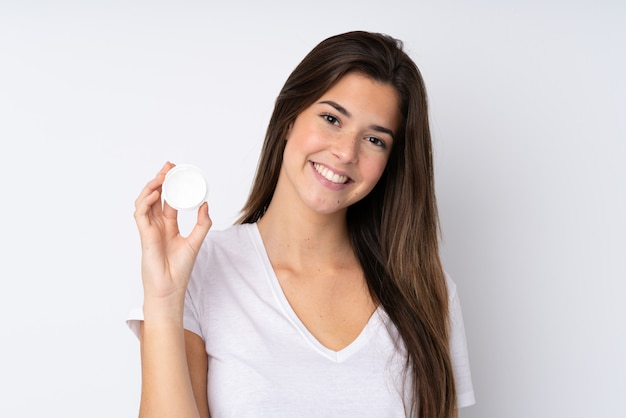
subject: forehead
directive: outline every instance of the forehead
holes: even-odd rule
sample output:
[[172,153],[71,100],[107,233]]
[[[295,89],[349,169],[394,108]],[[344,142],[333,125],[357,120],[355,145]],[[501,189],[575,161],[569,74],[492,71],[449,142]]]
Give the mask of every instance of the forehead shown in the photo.
[[400,124],[401,117],[400,106],[400,96],[396,89],[390,84],[380,82],[360,73],[348,73],[341,78],[316,101],[332,100],[345,108],[352,115],[356,118],[366,118],[368,123],[374,123],[388,128],[396,132]]

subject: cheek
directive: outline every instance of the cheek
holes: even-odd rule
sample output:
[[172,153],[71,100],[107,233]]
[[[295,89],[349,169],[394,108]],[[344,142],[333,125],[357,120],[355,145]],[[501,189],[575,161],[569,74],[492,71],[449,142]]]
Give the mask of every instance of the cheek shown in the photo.
[[308,141],[311,135],[306,128],[306,126],[302,126],[299,124],[294,124],[290,129],[286,137],[287,146],[298,147],[305,145]]
[[383,156],[376,156],[375,158],[371,158],[368,162],[368,177],[373,180],[377,181],[382,175],[385,169],[388,160],[387,156],[381,157]]
[[291,134],[287,139],[283,153],[283,165],[295,170],[299,170],[308,164],[309,156],[315,152],[315,144],[312,137],[301,130],[293,130]]

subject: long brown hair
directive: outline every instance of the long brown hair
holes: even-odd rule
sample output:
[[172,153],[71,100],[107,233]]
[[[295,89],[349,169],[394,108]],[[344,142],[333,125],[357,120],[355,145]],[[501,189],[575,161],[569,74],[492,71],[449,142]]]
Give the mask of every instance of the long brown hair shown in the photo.
[[434,189],[432,154],[425,87],[418,68],[403,50],[401,42],[386,35],[357,31],[331,37],[321,42],[305,57],[288,78],[276,101],[274,111],[270,120],[250,195],[238,223],[254,223],[263,216],[272,198],[279,176],[288,129],[299,114],[321,96],[347,73],[357,72],[394,87],[400,95],[402,120],[399,132],[395,137],[385,172],[371,193],[347,210],[347,221],[353,247],[362,266],[372,297],[380,303],[397,329],[407,351],[407,371],[413,386],[413,396],[407,412],[410,416],[424,418],[449,418],[455,409],[456,395],[449,351],[448,301],[446,283],[439,256],[439,225]]

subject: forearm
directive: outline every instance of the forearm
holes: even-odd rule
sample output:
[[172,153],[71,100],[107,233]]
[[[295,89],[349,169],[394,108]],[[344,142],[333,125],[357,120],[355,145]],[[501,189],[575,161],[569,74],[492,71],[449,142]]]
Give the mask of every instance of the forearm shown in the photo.
[[176,417],[187,418],[196,418],[200,417],[194,397],[186,356],[184,334],[182,323],[182,313],[170,315],[153,314],[153,307],[144,306],[144,321],[141,334],[142,386],[140,412],[140,418]]

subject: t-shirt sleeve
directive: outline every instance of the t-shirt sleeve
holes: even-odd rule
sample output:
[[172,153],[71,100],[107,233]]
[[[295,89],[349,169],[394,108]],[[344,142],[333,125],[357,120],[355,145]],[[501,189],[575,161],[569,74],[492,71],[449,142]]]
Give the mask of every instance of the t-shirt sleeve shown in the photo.
[[[203,336],[200,325],[199,316],[194,304],[192,294],[191,296],[189,288],[186,293],[183,317],[183,327],[188,330],[202,337]],[[140,325],[143,320],[143,311],[141,307],[137,307],[132,309],[126,317],[126,323],[130,330],[139,338],[140,334]]]
[[471,376],[468,352],[465,331],[460,302],[457,292],[456,286],[448,276],[450,323],[450,352],[456,385],[457,397],[457,408],[469,406],[475,404],[475,399]]
[[204,340],[204,338],[201,326],[200,313],[197,308],[195,301],[199,291],[192,273],[192,279],[191,279],[186,292],[185,297],[183,316],[183,328],[198,335]]
[[203,303],[205,296],[204,292],[208,291],[207,287],[210,287],[212,269],[210,268],[211,264],[210,260],[211,254],[209,240],[205,240],[199,252],[193,268],[191,274],[185,295],[183,317],[183,328],[196,334],[206,341],[203,329],[203,323],[205,323],[205,303]]
[[[197,311],[193,302],[193,298],[190,294],[189,288],[186,293],[183,317],[183,324],[184,328],[197,334],[202,337],[202,333]],[[143,309],[139,307],[131,310],[126,318],[126,323],[130,330],[139,338],[140,334],[140,325],[143,320]]]
[[131,310],[128,315],[126,319],[126,323],[130,330],[139,338],[140,334],[140,325],[143,320],[143,311],[141,307],[138,307]]

